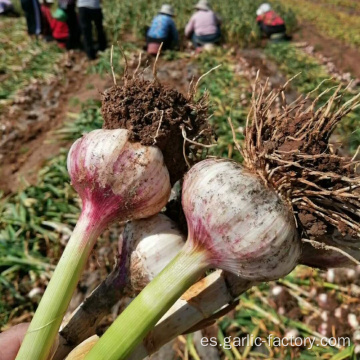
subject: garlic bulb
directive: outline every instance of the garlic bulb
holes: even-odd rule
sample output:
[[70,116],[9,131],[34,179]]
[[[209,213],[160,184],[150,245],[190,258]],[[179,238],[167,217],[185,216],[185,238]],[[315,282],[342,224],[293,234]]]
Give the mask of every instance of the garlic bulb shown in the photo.
[[300,254],[301,245],[290,208],[279,198],[275,191],[266,187],[258,177],[236,163],[228,160],[207,159],[197,164],[187,174],[184,181],[182,202],[189,229],[188,246],[205,251],[212,266],[220,268],[239,275],[250,280],[265,281],[276,279],[289,273],[297,264]]
[[182,248],[185,242],[185,237],[180,231],[177,226],[173,221],[163,214],[158,214],[150,218],[133,221],[127,224],[121,237],[121,241],[127,252],[130,256],[129,277],[129,287],[133,293],[138,293],[173,259]]
[[147,217],[157,213],[166,203],[171,191],[168,171],[164,164],[161,151],[156,146],[144,146],[138,143],[129,142],[129,131],[122,129],[114,130],[94,130],[76,141],[72,146],[69,153],[67,166],[73,186],[79,194],[83,202],[85,212],[88,207],[94,211],[94,221],[113,221],[118,220],[122,221]]
[[133,350],[178,298],[211,267],[218,267],[236,274],[251,281],[259,281],[275,279],[289,273],[296,265],[300,256],[301,245],[291,210],[272,189],[268,189],[260,179],[234,162],[226,160],[207,159],[195,165],[185,176],[182,193],[182,203],[188,226],[188,240],[183,248],[159,275],[155,277],[114,322],[87,356],[86,360],[106,359],[111,360],[128,359]]

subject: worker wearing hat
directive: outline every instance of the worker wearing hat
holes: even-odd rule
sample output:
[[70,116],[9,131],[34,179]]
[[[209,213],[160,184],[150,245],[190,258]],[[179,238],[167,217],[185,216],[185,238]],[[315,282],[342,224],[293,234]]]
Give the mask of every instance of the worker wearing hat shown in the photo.
[[174,10],[172,6],[167,4],[163,4],[158,14],[153,19],[150,27],[147,32],[147,36],[148,52],[153,53],[157,50],[162,42],[163,44],[163,49],[174,49],[178,44],[178,32],[173,18],[175,15]]
[[257,10],[256,14],[257,16],[256,20],[263,34],[267,37],[273,39],[277,38],[286,39],[286,29],[284,21],[278,14],[274,11],[269,3],[263,3]]
[[201,0],[193,7],[197,10],[192,16],[185,28],[185,36],[192,39],[195,48],[200,47],[206,44],[212,43],[216,43],[220,40],[221,36],[220,28],[221,22],[220,18],[213,12],[207,0]]

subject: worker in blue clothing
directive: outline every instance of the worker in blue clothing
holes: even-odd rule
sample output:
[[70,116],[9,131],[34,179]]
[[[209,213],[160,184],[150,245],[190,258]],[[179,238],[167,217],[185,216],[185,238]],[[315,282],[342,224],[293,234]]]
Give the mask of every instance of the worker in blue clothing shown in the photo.
[[154,18],[149,29],[148,29],[146,38],[147,42],[147,47],[148,53],[152,54],[156,54],[158,50],[161,43],[163,43],[162,50],[172,49],[177,48],[179,39],[177,28],[173,19],[174,15],[174,10],[171,5],[163,4],[159,12]]

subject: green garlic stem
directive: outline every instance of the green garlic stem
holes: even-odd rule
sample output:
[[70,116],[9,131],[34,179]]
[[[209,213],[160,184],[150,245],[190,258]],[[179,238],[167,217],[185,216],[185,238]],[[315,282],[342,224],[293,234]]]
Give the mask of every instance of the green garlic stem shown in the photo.
[[127,359],[133,350],[143,339],[146,335],[156,324],[177,299],[201,276],[208,267],[207,257],[205,252],[201,251],[186,251],[184,248],[166,267],[157,277],[148,284],[145,288],[131,303],[109,328],[85,358],[85,360],[114,360]]
[[44,360],[48,359],[59,328],[84,267],[95,242],[102,230],[98,223],[90,222],[91,216],[82,214],[79,219],[70,239],[62,255],[51,279],[32,320],[17,356],[15,360]]

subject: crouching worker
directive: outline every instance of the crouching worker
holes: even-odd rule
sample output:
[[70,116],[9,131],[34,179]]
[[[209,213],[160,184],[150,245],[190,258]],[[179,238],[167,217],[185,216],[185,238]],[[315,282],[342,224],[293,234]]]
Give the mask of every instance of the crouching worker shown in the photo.
[[178,32],[175,23],[173,19],[174,15],[174,11],[171,5],[163,4],[158,14],[153,19],[150,27],[147,32],[146,40],[147,42],[147,52],[150,54],[156,55],[159,49],[161,43],[163,43],[162,50],[169,50],[177,48],[178,44]]
[[185,36],[190,39],[191,37],[194,47],[197,48],[202,47],[207,44],[214,44],[219,42],[221,37],[220,29],[221,21],[219,17],[211,10],[210,6],[206,0],[200,0],[195,6],[196,12],[192,16],[185,28]]
[[68,39],[69,35],[69,30],[66,22],[67,20],[66,13],[58,7],[52,15],[51,11],[51,7],[55,0],[40,0],[41,5],[42,23],[42,33],[46,41],[56,40],[59,47],[64,48],[66,47],[66,43]]
[[0,0],[0,15],[15,17],[18,17],[19,15],[15,10],[11,0]]
[[287,40],[286,31],[286,27],[284,21],[271,7],[269,3],[265,3],[260,6],[256,12],[257,16],[256,20],[258,24],[263,35],[275,41],[280,40]]

